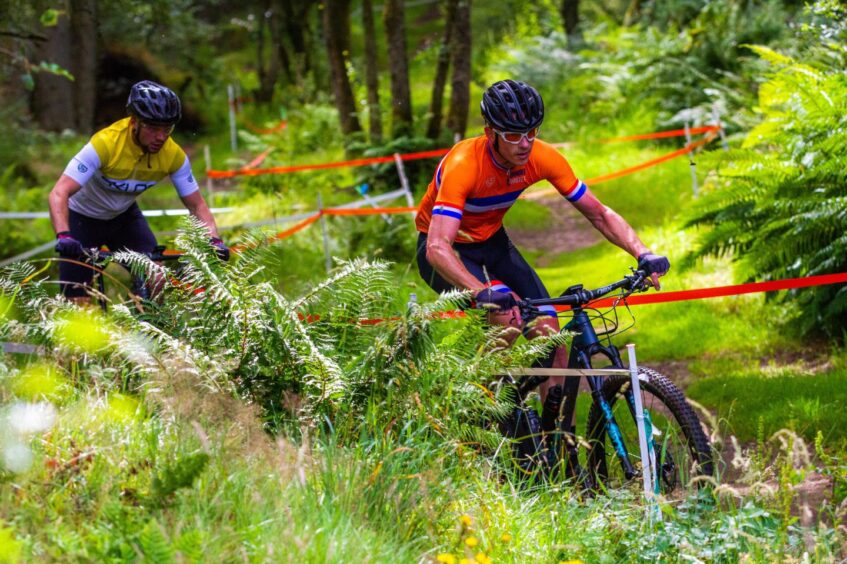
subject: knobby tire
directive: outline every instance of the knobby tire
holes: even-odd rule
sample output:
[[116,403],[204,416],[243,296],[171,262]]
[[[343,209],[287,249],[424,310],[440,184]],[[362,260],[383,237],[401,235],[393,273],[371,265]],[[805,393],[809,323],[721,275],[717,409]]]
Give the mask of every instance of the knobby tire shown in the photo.
[[[660,492],[664,495],[678,495],[689,489],[696,489],[690,479],[700,475],[714,475],[714,463],[708,439],[695,412],[682,393],[667,377],[652,369],[640,367],[640,384],[644,409],[649,412],[655,426],[661,434],[653,436],[655,449],[663,458],[659,472]],[[588,416],[587,435],[590,447],[587,459],[588,467],[596,483],[614,488],[623,486],[625,481],[618,458],[608,436],[605,419],[599,405],[593,403]],[[629,376],[618,375],[607,378],[602,388],[602,393],[614,412],[615,418],[623,434],[631,462],[639,469],[639,475],[632,481],[641,484],[641,460],[635,419],[624,395],[631,385]]]

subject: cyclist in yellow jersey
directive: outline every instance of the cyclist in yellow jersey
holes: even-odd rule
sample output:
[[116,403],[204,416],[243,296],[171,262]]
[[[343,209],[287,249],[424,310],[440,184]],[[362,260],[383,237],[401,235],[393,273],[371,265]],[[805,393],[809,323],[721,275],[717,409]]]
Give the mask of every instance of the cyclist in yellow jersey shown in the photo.
[[[127,104],[129,116],[94,134],[90,141],[69,163],[49,195],[50,215],[57,238],[56,251],[65,258],[79,258],[85,249],[105,245],[114,251],[125,249],[147,253],[152,252],[157,242],[136,201],[139,195],[169,175],[186,209],[207,226],[211,241],[222,260],[228,260],[230,252],[219,236],[213,215],[201,194],[185,152],[170,136],[181,117],[181,106],[178,96],[168,88],[151,81],[142,81],[132,86]],[[92,270],[63,260],[60,264],[60,277],[63,294],[71,299],[87,296],[86,286],[91,284]]]
[[[515,299],[550,297],[544,285],[510,240],[502,225],[503,216],[526,188],[541,180],[547,180],[610,241],[637,259],[639,268],[650,273],[654,287],[659,288],[659,278],[670,269],[667,257],[652,253],[623,218],[598,200],[583,182],[576,177],[566,159],[554,147],[536,138],[545,113],[542,98],[533,87],[519,81],[506,80],[495,83],[484,92],[480,110],[485,121],[484,136],[459,141],[441,161],[419,207],[416,224],[419,234],[417,261],[421,276],[437,292],[453,289],[473,291],[475,305],[490,309],[489,321],[523,330],[529,338],[559,330],[555,309],[542,309],[543,313],[530,328],[522,327]],[[567,351],[562,347],[543,363],[544,367],[567,367]],[[539,387],[543,404],[548,388],[562,384],[562,378],[551,378]]]

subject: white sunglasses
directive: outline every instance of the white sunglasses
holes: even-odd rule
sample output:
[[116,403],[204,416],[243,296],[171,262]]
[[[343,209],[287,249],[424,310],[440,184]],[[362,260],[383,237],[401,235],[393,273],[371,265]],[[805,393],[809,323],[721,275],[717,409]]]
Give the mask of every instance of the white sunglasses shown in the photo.
[[503,139],[506,143],[518,145],[524,137],[529,142],[534,141],[538,134],[541,127],[535,127],[526,132],[504,132],[492,128],[493,131]]

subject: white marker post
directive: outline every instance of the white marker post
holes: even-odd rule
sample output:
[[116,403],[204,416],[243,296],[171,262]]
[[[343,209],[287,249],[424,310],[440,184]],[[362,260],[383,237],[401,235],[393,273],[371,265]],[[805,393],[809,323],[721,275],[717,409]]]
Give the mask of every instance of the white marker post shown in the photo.
[[729,151],[728,143],[725,130],[721,121],[719,112],[717,104],[712,104],[712,115],[714,123],[718,128],[719,135],[722,143],[722,147],[724,151]]
[[323,208],[322,195],[319,191],[317,195],[318,209],[320,214],[320,219],[322,231],[325,256],[325,265],[327,273],[331,272],[332,263],[330,254],[328,230],[326,221],[326,217],[323,213]]
[[208,204],[210,207],[214,205],[214,199],[213,180],[209,175],[209,171],[212,170],[212,165],[211,158],[210,147],[207,143],[204,147],[204,155],[206,171],[206,178],[207,198]]
[[641,456],[644,494],[647,502],[647,516],[649,520],[654,514],[661,521],[661,514],[658,507],[654,487],[654,479],[658,479],[653,466],[653,457],[648,446],[648,440],[652,440],[652,437],[647,437],[638,370],[636,360],[634,343],[626,345],[632,389],[634,397],[635,413],[639,439],[639,445]]
[[406,175],[402,159],[400,153],[394,153],[394,159],[397,167],[398,173],[400,179],[401,187],[405,193],[406,200],[409,207],[414,207],[414,200],[411,192],[409,183]]
[[234,85],[230,83],[227,85],[227,89],[229,109],[230,135],[231,141],[231,147],[232,151],[237,151],[236,110],[236,98]]
[[[692,180],[693,195],[696,199],[699,190],[696,172],[696,164],[694,160],[693,150],[688,153]],[[686,141],[686,148],[690,147],[692,143],[692,139],[688,122],[686,120],[684,128]]]

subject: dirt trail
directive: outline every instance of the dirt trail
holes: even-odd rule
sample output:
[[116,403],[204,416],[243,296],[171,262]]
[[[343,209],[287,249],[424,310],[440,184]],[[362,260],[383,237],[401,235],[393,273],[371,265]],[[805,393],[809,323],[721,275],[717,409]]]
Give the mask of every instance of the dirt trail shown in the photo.
[[544,267],[554,258],[561,253],[592,246],[603,240],[602,235],[574,208],[563,198],[556,196],[550,198],[542,198],[535,201],[548,207],[551,212],[551,225],[543,230],[507,228],[510,238],[522,249],[529,251],[541,251],[545,253],[536,261],[536,266]]

